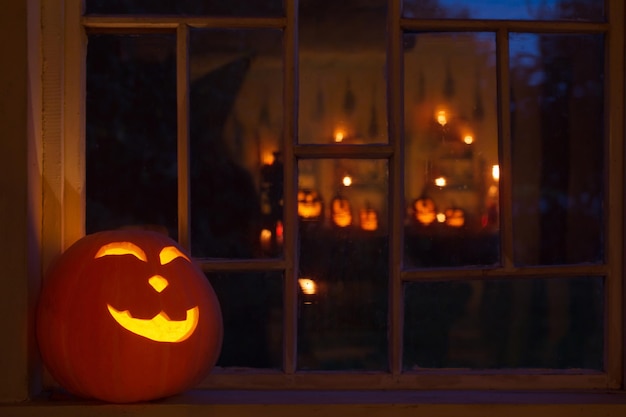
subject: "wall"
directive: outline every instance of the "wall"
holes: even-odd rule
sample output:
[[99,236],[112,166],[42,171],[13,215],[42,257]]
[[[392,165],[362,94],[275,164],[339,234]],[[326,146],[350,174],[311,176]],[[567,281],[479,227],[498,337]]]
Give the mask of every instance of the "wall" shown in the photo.
[[[35,1],[4,2],[0,20],[0,56],[4,57],[0,76],[0,125],[2,129],[0,136],[0,235],[2,239],[0,246],[0,264],[4,266],[0,272],[0,284],[3,290],[0,326],[3,330],[0,352],[0,368],[2,372],[0,383],[0,401],[19,401],[27,398],[37,379],[29,377],[38,373],[33,371],[36,364],[32,314],[37,285],[40,275],[38,264],[39,241],[38,236],[41,222],[40,163],[34,140],[38,135],[38,112],[32,110],[38,106],[41,88],[38,75],[38,6],[29,12],[30,6]],[[34,28],[30,45],[27,36],[27,28],[31,23]],[[29,71],[29,64],[36,70]],[[33,78],[29,78],[29,74],[36,74]]]

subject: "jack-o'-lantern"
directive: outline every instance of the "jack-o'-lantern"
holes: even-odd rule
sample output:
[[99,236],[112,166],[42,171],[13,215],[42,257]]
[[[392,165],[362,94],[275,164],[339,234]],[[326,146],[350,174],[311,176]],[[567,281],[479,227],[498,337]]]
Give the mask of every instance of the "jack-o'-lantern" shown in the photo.
[[339,227],[345,227],[350,226],[352,222],[352,218],[351,207],[350,202],[346,199],[342,197],[337,197],[333,199],[331,209],[331,216],[334,224]]
[[463,210],[459,208],[450,208],[445,211],[445,219],[446,225],[457,228],[462,227],[465,223],[465,215]]
[[378,229],[378,224],[377,213],[374,209],[370,208],[365,208],[360,210],[360,220],[361,228],[366,231],[374,231]]
[[430,198],[426,197],[421,197],[414,202],[413,206],[415,219],[421,224],[426,226],[432,224],[436,219],[436,214],[435,205],[434,201]]
[[221,348],[223,330],[220,306],[213,290],[205,276],[178,244],[163,234],[142,230],[116,230],[87,235],[72,245],[50,269],[43,287],[37,313],[37,336],[43,360],[52,375],[65,389],[78,396],[122,403],[149,400],[168,396],[185,390],[202,380],[215,364]]
[[317,192],[310,190],[299,190],[298,193],[298,214],[300,218],[310,220],[316,219],[320,217],[322,212],[322,202]]

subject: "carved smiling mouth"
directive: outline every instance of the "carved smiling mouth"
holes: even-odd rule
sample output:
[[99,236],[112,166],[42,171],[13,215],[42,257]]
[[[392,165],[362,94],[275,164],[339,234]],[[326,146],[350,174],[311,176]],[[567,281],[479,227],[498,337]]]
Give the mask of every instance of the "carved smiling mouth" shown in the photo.
[[133,333],[157,342],[164,342],[175,343],[184,341],[193,333],[197,325],[199,316],[199,310],[197,306],[187,310],[185,319],[180,321],[170,320],[166,313],[162,311],[150,319],[141,319],[132,317],[129,310],[119,311],[107,303],[108,310],[112,316],[119,325]]

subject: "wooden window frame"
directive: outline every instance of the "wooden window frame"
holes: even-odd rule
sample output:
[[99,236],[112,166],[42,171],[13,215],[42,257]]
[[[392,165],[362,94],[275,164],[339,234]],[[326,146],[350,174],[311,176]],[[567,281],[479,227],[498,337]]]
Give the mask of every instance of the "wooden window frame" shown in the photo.
[[[43,269],[69,245],[84,235],[84,148],[85,58],[88,33],[102,31],[141,31],[151,33],[175,33],[177,40],[177,73],[185,73],[189,63],[187,49],[189,28],[268,28],[284,30],[284,115],[283,119],[285,180],[286,195],[296,195],[297,182],[295,176],[297,160],[307,158],[383,158],[389,161],[389,213],[403,212],[402,163],[403,106],[402,34],[406,31],[489,31],[495,33],[497,41],[502,187],[503,226],[501,230],[502,265],[495,268],[463,268],[442,270],[412,271],[402,269],[402,218],[390,216],[390,261],[389,306],[400,306],[403,282],[438,279],[498,278],[508,276],[517,278],[558,277],[597,275],[606,277],[606,372],[555,370],[495,370],[485,371],[431,370],[418,373],[401,372],[401,308],[390,308],[389,332],[390,372],[299,372],[296,367],[297,243],[295,199],[285,198],[285,246],[283,259],[231,261],[198,260],[204,268],[214,271],[276,270],[285,273],[284,371],[214,372],[201,384],[201,388],[238,389],[372,389],[494,389],[502,390],[535,389],[621,389],[624,381],[624,285],[624,224],[623,220],[624,158],[624,8],[622,0],[606,0],[607,14],[612,20],[605,23],[549,22],[494,20],[415,20],[401,17],[401,0],[390,0],[388,15],[388,144],[363,146],[297,145],[298,58],[297,31],[297,7],[294,0],[285,0],[286,18],[114,17],[81,16],[82,0],[47,0],[42,3],[44,72],[43,77],[43,178],[48,188],[43,190],[42,259]],[[607,126],[605,155],[607,163],[607,262],[602,265],[584,265],[520,268],[512,264],[512,224],[510,171],[511,161],[510,128],[508,86],[508,32],[551,33],[606,33],[606,90]],[[177,75],[179,186],[179,240],[185,246],[189,246],[188,197],[188,82],[183,76]]]

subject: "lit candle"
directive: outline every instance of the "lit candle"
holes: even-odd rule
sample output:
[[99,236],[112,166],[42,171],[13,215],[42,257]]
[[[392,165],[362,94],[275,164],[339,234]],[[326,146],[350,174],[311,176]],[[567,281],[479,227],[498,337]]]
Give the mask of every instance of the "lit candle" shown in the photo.
[[260,242],[263,249],[266,250],[270,249],[271,245],[271,241],[272,233],[270,230],[266,229],[262,229],[260,235]]
[[499,165],[493,165],[492,168],[492,176],[495,181],[498,181],[500,177],[500,174]]
[[315,282],[311,279],[307,278],[299,278],[298,281],[300,287],[303,293],[308,295],[312,295],[316,294],[317,290],[317,286]]
[[441,125],[443,126],[447,124],[447,119],[446,112],[442,110],[437,113],[437,122]]

